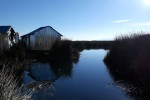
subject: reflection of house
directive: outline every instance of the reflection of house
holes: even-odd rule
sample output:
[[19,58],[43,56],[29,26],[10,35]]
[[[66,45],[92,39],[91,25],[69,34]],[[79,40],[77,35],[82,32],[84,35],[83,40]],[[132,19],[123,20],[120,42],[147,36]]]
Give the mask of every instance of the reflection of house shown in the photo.
[[19,38],[19,34],[16,34],[14,30],[11,26],[0,26],[0,49],[8,49],[12,46],[17,42]]
[[61,40],[61,37],[62,35],[56,31],[56,30],[49,26],[44,26],[46,27],[41,27],[37,29],[32,32],[22,36],[22,40],[24,44],[25,42],[25,46],[26,45],[28,49],[33,50],[50,50],[55,42]]
[[50,81],[55,82],[53,81],[57,80],[58,77],[57,77],[51,68],[50,64],[48,63],[42,63],[38,62],[36,63],[37,62],[33,63],[30,65],[30,73],[31,77],[34,77],[32,78],[38,81]]

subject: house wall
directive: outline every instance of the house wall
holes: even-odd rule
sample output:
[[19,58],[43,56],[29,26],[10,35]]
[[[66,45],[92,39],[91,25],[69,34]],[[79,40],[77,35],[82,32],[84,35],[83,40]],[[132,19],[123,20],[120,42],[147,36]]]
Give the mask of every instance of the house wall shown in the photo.
[[9,37],[8,39],[8,34],[7,33],[5,34],[1,34],[0,37],[0,49],[3,50],[8,50],[10,48]]
[[60,40],[61,38],[60,33],[59,35],[56,31],[49,27],[45,28],[35,33],[33,34],[35,35],[30,35],[30,49],[33,50],[51,50],[53,45],[54,45],[55,42]]

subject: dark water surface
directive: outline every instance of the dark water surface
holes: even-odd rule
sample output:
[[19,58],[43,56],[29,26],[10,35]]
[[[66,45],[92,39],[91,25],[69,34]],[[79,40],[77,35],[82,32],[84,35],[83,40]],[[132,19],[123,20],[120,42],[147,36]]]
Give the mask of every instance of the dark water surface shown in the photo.
[[24,82],[29,83],[27,82],[34,81],[39,81],[37,82],[44,81],[50,81],[49,85],[45,87],[45,89],[37,91],[33,96],[33,99],[38,100],[131,100],[126,94],[124,90],[118,86],[114,85],[114,82],[109,73],[106,66],[103,61],[104,58],[107,52],[104,50],[84,50],[83,52],[82,50],[78,63],[77,61],[75,65],[72,61],[68,61],[67,63],[59,64],[53,64],[46,62],[35,62],[31,64],[29,69],[29,73],[31,77],[26,78]]

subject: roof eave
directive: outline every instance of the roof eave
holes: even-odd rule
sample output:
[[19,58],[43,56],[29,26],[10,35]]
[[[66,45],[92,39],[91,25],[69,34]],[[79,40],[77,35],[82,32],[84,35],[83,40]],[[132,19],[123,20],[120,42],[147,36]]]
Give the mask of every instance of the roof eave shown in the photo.
[[[35,30],[22,36],[20,37],[24,37],[28,35],[33,35],[35,31],[39,29],[39,28]],[[46,26],[42,28],[44,28],[49,27],[53,29],[55,31],[61,36],[64,36],[61,34],[53,28],[50,26]],[[40,28],[41,28],[41,27],[40,26]]]

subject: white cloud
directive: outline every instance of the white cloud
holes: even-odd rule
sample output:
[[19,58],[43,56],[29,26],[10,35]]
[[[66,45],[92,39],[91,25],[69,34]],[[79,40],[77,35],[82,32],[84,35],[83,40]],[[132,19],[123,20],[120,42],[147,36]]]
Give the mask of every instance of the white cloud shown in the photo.
[[131,23],[130,26],[150,26],[150,22],[138,22],[136,23]]
[[124,23],[130,21],[128,20],[114,20],[116,21],[112,21],[112,23]]

